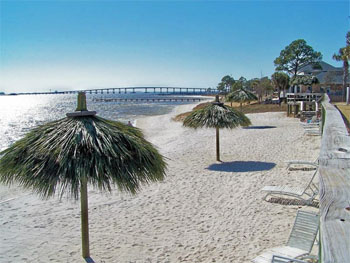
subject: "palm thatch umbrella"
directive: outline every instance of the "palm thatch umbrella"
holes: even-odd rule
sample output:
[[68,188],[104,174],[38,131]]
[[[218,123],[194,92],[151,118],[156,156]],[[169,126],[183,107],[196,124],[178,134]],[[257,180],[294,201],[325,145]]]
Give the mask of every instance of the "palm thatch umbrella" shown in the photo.
[[33,190],[46,199],[57,193],[61,197],[65,193],[77,199],[81,198],[82,250],[82,258],[90,258],[89,243],[88,214],[88,195],[87,188],[88,184],[103,191],[111,191],[115,184],[119,190],[135,193],[140,189],[140,184],[163,180],[165,174],[166,164],[161,156],[151,143],[145,140],[142,133],[139,129],[126,125],[120,122],[108,120],[95,116],[96,112],[92,111],[87,111],[85,93],[79,93],[78,98],[78,106],[75,113],[68,113],[66,118],[51,122],[35,128],[22,139],[16,142],[7,149],[0,153],[0,182],[9,185],[15,182],[22,186]]
[[216,157],[217,161],[220,161],[220,154],[219,131],[220,128],[228,128],[232,129],[241,126],[248,126],[252,123],[250,121],[243,113],[225,105],[219,101],[219,97],[217,94],[216,101],[201,109],[194,110],[190,115],[186,117],[183,123],[184,126],[196,129],[204,127],[209,128],[216,128]]
[[290,84],[293,86],[297,86],[302,85],[307,86],[311,86],[311,93],[312,91],[312,86],[320,83],[317,77],[309,75],[296,75],[290,79]]
[[232,102],[239,102],[240,104],[240,109],[242,112],[242,103],[258,99],[256,95],[243,87],[241,87],[236,90],[230,93],[226,96],[226,100],[227,102],[231,102],[231,108],[232,106]]

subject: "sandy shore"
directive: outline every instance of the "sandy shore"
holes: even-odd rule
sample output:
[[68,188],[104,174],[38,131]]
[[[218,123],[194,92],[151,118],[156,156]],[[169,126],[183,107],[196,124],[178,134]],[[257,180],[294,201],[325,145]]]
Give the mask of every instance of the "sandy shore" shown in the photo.
[[[215,131],[208,129],[193,130],[182,127],[181,123],[171,121],[171,117],[181,112],[188,111],[192,107],[188,105],[179,107],[170,114],[137,120],[137,125],[143,129],[147,139],[157,146],[161,153],[168,158],[168,173],[164,182],[143,187],[142,191],[135,196],[115,191],[111,194],[105,194],[91,189],[89,193],[90,213],[90,231],[91,255],[95,262],[141,263],[146,262],[248,262],[265,249],[285,243],[294,220],[298,207],[268,203],[262,200],[263,194],[260,190],[265,185],[287,184],[293,186],[303,186],[310,176],[311,172],[287,171],[284,161],[294,159],[314,160],[318,157],[320,141],[319,137],[306,137],[297,119],[288,118],[282,113],[265,113],[248,115],[254,126],[274,126],[267,129],[245,129],[225,130],[221,131],[221,156],[224,163],[220,164],[215,162]],[[80,255],[80,203],[65,199],[60,201],[56,198],[45,201],[41,200],[35,195],[15,187],[9,189],[0,185],[0,262],[82,262]]]

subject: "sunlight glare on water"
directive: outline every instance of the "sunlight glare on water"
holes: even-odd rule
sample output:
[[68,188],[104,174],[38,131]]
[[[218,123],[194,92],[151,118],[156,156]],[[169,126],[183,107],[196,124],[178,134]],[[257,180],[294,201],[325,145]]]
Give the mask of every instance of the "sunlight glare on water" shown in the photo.
[[24,133],[28,132],[32,128],[48,121],[64,117],[67,110],[72,111],[73,103],[73,96],[68,96],[62,100],[61,98],[52,96],[38,95],[32,96],[0,96],[0,140],[0,150],[2,150],[11,143],[22,137]]
[[[66,113],[75,111],[77,96],[76,94],[58,94],[54,95],[29,95],[7,96],[0,96],[0,151],[3,150],[12,143],[21,138],[31,129],[41,124],[51,121],[66,117]],[[185,104],[190,102],[182,102],[176,103],[172,102],[160,103],[137,102],[139,103],[127,102],[104,102],[93,100],[96,98],[165,98],[165,95],[139,93],[137,94],[87,94],[87,104],[88,110],[93,110],[97,111],[98,116],[113,120],[123,121],[121,122],[133,121],[138,117],[163,114],[170,112],[173,107],[179,104]]]

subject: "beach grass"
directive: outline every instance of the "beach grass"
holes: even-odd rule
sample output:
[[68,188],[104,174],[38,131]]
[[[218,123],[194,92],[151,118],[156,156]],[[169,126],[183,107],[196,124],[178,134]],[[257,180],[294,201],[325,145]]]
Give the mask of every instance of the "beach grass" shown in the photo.
[[341,112],[345,122],[349,130],[350,128],[350,105],[347,105],[343,102],[338,102],[340,103],[335,103],[336,106],[340,112]]

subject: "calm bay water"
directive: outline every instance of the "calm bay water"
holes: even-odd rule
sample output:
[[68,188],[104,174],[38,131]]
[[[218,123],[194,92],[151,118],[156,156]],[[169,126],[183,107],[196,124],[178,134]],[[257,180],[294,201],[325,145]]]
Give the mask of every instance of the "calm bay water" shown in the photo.
[[[67,95],[59,94],[57,95],[30,95],[8,96],[0,96],[0,151],[4,149],[17,140],[21,138],[31,129],[43,123],[65,117],[67,112],[73,112],[76,107],[77,94],[71,94]],[[89,110],[95,110],[99,116],[109,119],[125,122],[129,121],[133,121],[137,118],[144,116],[149,116],[169,113],[177,105],[190,103],[192,102],[111,102],[104,102],[94,101],[94,99],[109,98],[181,98],[181,96],[138,93],[130,94],[87,94],[87,105]]]

